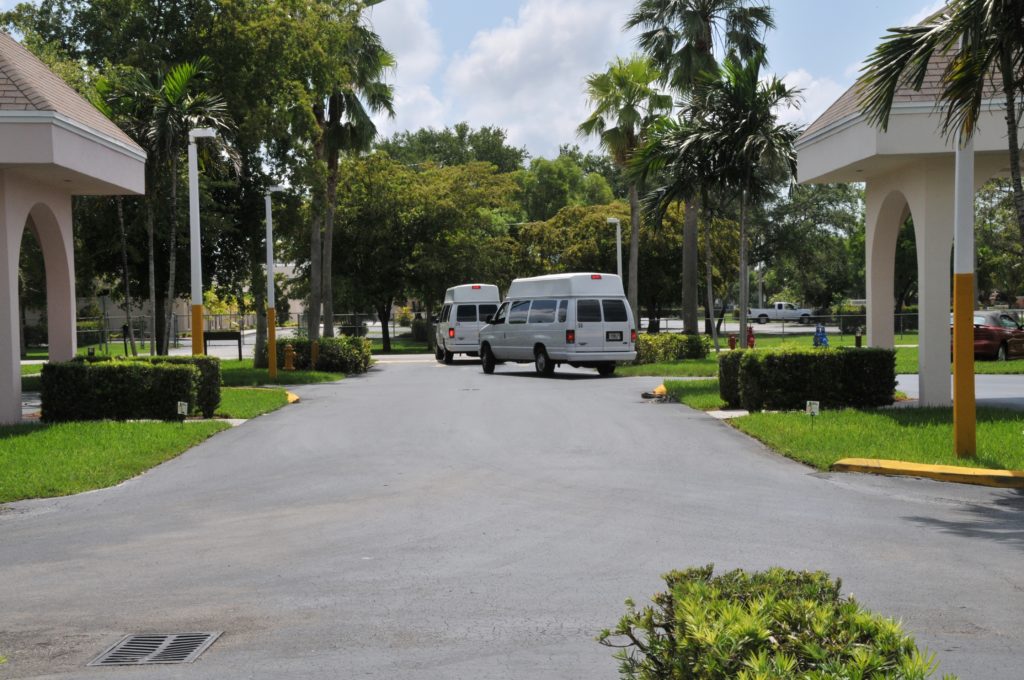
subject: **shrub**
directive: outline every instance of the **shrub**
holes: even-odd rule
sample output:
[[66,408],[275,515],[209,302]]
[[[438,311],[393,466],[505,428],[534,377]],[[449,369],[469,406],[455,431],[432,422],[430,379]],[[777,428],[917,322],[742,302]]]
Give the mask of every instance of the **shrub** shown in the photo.
[[739,408],[741,403],[740,392],[740,381],[739,377],[740,365],[745,350],[734,350],[729,352],[723,352],[719,354],[719,387],[721,399],[731,408]]
[[714,577],[713,566],[671,572],[663,577],[668,589],[652,597],[652,604],[639,609],[627,599],[627,611],[614,629],[602,631],[598,639],[604,645],[622,648],[616,653],[621,677],[636,680],[674,680],[681,677],[714,680],[768,678],[804,678],[818,680],[845,680],[851,678],[885,678],[889,680],[922,680],[932,676],[938,665],[933,656],[918,651],[913,639],[903,632],[899,623],[864,609],[854,599],[841,596],[841,582],[822,572],[796,572],[779,568],[753,573],[737,570]]
[[704,335],[684,335],[672,333],[646,334],[637,335],[637,358],[635,363],[642,364],[677,361],[687,359],[701,359],[706,357],[710,350],[710,340]]
[[397,317],[397,322],[399,326],[405,327],[409,327],[414,319],[410,307],[401,307]]
[[[870,408],[891,404],[896,384],[895,371],[895,351],[877,348],[841,348],[832,350],[789,350],[744,352],[739,362],[739,382],[740,405],[746,410],[798,410],[804,408],[807,400],[819,401],[822,408]],[[723,400],[729,402],[723,390]]]
[[[221,374],[220,361],[218,357],[202,355],[190,355],[186,356],[146,356],[130,357],[117,360],[145,362],[155,364],[192,365],[199,371],[199,382],[197,388],[197,400],[190,402],[194,412],[201,412],[205,418],[212,418],[217,408],[220,404],[222,380]],[[73,361],[85,362],[90,364],[114,361],[111,356],[78,356]]]
[[855,334],[859,328],[866,328],[866,308],[863,306],[847,305],[840,305],[835,308],[834,313],[841,333],[846,334]]
[[412,320],[411,330],[412,340],[419,342],[427,342],[430,335],[430,324],[426,319],[419,318]]
[[117,420],[140,419],[175,420],[180,418],[177,412],[177,402],[188,402],[190,410],[196,406],[200,371],[192,364],[156,364],[138,361],[71,361],[60,363],[48,363],[43,366],[41,383],[42,419],[48,422],[58,422],[84,420]]
[[315,370],[353,374],[366,372],[372,363],[371,344],[368,339],[359,337],[337,337],[319,339],[320,346],[319,359],[315,368],[311,364],[311,344],[308,338],[292,338],[282,339],[277,342],[278,368],[284,367],[285,346],[291,345],[295,352],[293,364],[296,370]]
[[351,323],[342,325],[339,327],[339,331],[342,336],[353,337],[367,337],[369,330],[367,324],[364,322],[360,323]]

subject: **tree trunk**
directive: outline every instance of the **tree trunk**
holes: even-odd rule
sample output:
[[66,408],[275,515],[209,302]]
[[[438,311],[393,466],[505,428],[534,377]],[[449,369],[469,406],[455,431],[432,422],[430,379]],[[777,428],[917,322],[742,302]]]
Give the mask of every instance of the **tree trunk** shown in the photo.
[[[171,185],[170,190],[170,224],[168,284],[166,302],[164,338],[162,354],[169,354],[171,334],[173,333],[173,319],[175,292],[178,220],[177,189],[178,180],[177,171],[177,158],[172,155],[170,170]],[[193,300],[191,304],[202,304],[202,300],[198,301]]]
[[[705,241],[705,257],[707,304],[707,310],[706,315],[710,320],[709,328],[713,343],[714,348],[716,352],[720,351],[718,328],[715,323],[714,308],[713,281],[713,266],[710,234],[706,234]],[[709,226],[706,222],[705,229],[709,230]]]
[[627,298],[633,314],[634,322],[638,331],[641,329],[638,304],[638,259],[639,247],[640,213],[637,183],[632,183],[629,188],[629,197],[631,217],[631,223]]
[[739,343],[745,347],[747,334],[747,315],[749,307],[749,286],[747,262],[747,192],[745,188],[742,194],[740,215],[739,278]]
[[392,302],[388,301],[384,306],[378,306],[376,311],[382,326],[382,353],[391,353],[391,342],[389,325],[391,313]]
[[155,227],[155,218],[152,198],[146,197],[148,249],[148,277],[150,312],[150,334],[150,355],[155,356],[158,352],[157,319],[157,301],[155,267],[154,233]]
[[123,276],[124,283],[126,318],[126,322],[130,344],[130,348],[132,356],[138,356],[131,313],[131,301],[126,238],[126,230],[124,222],[123,209],[123,196],[117,196],[116,201],[121,240]]
[[313,211],[311,223],[310,244],[310,287],[309,304],[307,310],[307,334],[310,341],[317,340],[320,336],[321,300],[322,243],[321,239],[322,221],[319,202],[314,198],[312,206]]
[[254,292],[254,308],[256,320],[255,328],[254,359],[254,368],[267,368],[266,348],[267,344],[267,326],[266,303],[267,298],[264,292],[265,283],[260,286],[261,272],[257,266],[254,274],[251,288]]
[[1010,172],[1014,203],[1021,243],[1024,247],[1024,186],[1022,182],[1020,167],[1020,151],[1017,128],[1018,124],[1016,108],[1016,95],[1013,79],[1015,75],[1010,54],[1005,49],[1000,57],[1001,64],[1000,68],[1002,77],[1005,100]]
[[321,290],[323,303],[324,325],[324,337],[334,337],[333,272],[333,237],[337,190],[338,174],[338,158],[335,152],[329,159],[329,164],[327,184],[325,193],[323,247]]
[[698,294],[697,290],[698,280],[698,220],[702,205],[697,197],[685,203],[682,262],[682,316],[684,333],[691,334],[698,334]]

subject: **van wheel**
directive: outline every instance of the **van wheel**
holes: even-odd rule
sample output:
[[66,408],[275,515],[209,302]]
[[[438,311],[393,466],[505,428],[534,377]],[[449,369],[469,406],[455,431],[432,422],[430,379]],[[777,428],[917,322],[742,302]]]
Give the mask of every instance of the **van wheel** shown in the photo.
[[605,377],[611,376],[615,370],[615,363],[605,363],[607,364],[602,364],[597,367],[597,370],[600,376]]
[[453,363],[454,353],[445,349],[443,351],[443,362],[446,364],[450,364]]
[[553,375],[555,367],[543,348],[538,348],[535,353],[535,369],[538,375],[545,377],[549,377]]
[[481,350],[480,354],[482,369],[485,374],[493,374],[496,364],[495,358],[489,347],[485,345]]
[[435,359],[439,362],[443,361],[444,355],[444,350],[439,344],[435,349]]

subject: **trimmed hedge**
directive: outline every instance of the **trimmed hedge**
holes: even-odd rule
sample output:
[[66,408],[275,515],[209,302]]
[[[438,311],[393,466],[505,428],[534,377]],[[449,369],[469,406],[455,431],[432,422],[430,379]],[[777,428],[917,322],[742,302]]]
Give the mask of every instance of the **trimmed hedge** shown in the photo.
[[[311,366],[311,344],[308,338],[293,338],[279,339],[276,344],[279,370],[284,366],[285,347],[290,344],[295,352],[293,364],[296,370],[315,370],[329,372],[339,372],[349,374],[365,373],[372,363],[371,343],[368,339],[359,337],[344,337],[320,338],[319,358],[315,367]],[[263,359],[267,350],[263,349]]]
[[[205,418],[212,418],[217,408],[220,404],[222,380],[219,357],[204,355],[162,356],[144,356],[121,358],[116,360],[145,362],[155,364],[192,365],[199,371],[200,381],[198,387],[197,400],[189,403],[194,406],[193,411],[201,412]],[[82,361],[90,363],[114,362],[115,358],[106,356],[75,357],[74,361]]]
[[720,353],[718,358],[719,364],[719,390],[721,399],[731,408],[739,408],[741,403],[740,390],[740,363],[746,350],[736,350]]
[[[891,405],[896,384],[895,367],[895,351],[878,348],[841,348],[828,350],[745,351],[739,361],[738,382],[741,407],[751,411],[766,410],[799,410],[804,408],[808,400],[819,401],[822,408],[870,408]],[[720,388],[724,400],[731,403],[726,397],[726,388]]]
[[699,335],[685,335],[674,333],[638,334],[636,346],[637,354],[636,364],[645,364],[676,361],[688,359],[704,359],[710,351],[710,341],[707,336]]
[[885,678],[889,680],[924,680],[934,675],[938,665],[933,656],[920,651],[898,622],[866,610],[853,598],[841,596],[841,582],[822,572],[799,572],[778,568],[749,573],[739,569],[715,577],[711,565],[665,574],[666,590],[653,596],[651,604],[639,609],[627,599],[627,612],[613,629],[604,629],[597,639],[604,645],[620,649],[615,653],[621,677],[633,680],[675,680],[679,678],[699,678],[703,680],[725,680],[737,678],[800,678],[819,680],[848,680],[852,678]]
[[59,422],[89,420],[120,420],[137,419],[178,420],[177,405],[179,401],[188,403],[191,410],[197,404],[197,390],[200,380],[199,370],[192,364],[154,364],[138,361],[70,361],[45,364],[42,369],[41,385],[42,419],[47,422]]

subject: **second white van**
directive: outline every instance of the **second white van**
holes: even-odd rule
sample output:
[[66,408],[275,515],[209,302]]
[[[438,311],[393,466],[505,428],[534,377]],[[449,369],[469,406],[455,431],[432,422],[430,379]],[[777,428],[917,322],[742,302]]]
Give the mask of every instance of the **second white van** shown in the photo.
[[594,273],[572,273],[517,279],[512,282],[507,296],[492,319],[480,331],[480,355],[484,372],[493,373],[496,364],[504,361],[533,362],[537,373],[549,377],[559,364],[596,368],[601,376],[612,375],[617,362],[630,362],[636,359],[636,326],[624,293],[621,278],[617,275]]
[[487,284],[466,284],[448,288],[445,295],[443,308],[436,324],[436,345],[435,356],[437,360],[449,364],[453,361],[454,355],[462,353],[476,356],[479,348],[479,330],[496,311],[500,301],[498,286]]

